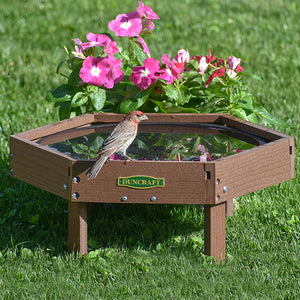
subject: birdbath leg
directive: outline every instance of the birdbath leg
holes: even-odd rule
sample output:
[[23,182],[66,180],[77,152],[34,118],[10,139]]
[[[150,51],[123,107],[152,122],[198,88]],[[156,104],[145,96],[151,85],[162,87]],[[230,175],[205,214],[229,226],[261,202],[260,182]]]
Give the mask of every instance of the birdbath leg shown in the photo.
[[204,251],[206,255],[212,256],[217,260],[225,261],[226,237],[226,221],[225,217],[226,209],[226,202],[216,205],[204,205]]
[[229,199],[231,200],[226,201],[226,216],[230,216],[229,217],[233,216],[234,210],[234,199]]
[[88,253],[88,247],[87,243],[88,237],[87,212],[87,203],[81,203],[69,201],[68,208],[68,249],[69,253],[73,252],[78,253],[79,251],[80,256]]

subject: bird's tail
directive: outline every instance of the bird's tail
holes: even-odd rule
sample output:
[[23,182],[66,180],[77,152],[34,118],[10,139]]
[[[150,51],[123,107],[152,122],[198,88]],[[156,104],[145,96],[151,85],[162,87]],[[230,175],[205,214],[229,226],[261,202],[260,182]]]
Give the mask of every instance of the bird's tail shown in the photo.
[[93,165],[86,173],[88,179],[94,179],[97,175],[106,161],[107,161],[108,157],[106,155],[102,155]]

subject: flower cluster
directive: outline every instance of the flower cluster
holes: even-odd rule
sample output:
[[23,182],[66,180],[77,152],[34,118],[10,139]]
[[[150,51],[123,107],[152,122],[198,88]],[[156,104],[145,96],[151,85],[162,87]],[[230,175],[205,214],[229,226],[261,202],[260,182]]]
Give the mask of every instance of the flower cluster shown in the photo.
[[[90,85],[109,88],[113,88],[115,84],[121,82],[124,78],[124,71],[121,69],[122,63],[121,59],[115,59],[113,56],[119,52],[116,42],[111,40],[111,38],[104,34],[95,34],[90,32],[87,35],[88,42],[82,42],[78,39],[72,39],[75,43],[75,50],[71,53],[76,57],[84,60],[82,67],[79,74],[82,81]],[[108,24],[109,29],[115,32],[116,36],[121,37],[126,37],[135,38],[137,43],[139,43],[150,58],[150,53],[149,49],[141,35],[148,33],[155,28],[152,20],[159,19],[159,18],[155,12],[153,12],[151,8],[145,5],[140,1],[136,11],[133,11],[127,14],[120,14]],[[102,46],[106,57],[99,57],[85,56],[85,50],[94,47],[99,47]],[[141,87],[145,88],[145,85],[139,84]],[[153,83],[153,79],[149,81]],[[141,74],[145,74],[147,70],[146,71]],[[134,71],[138,72],[137,69]]]
[[83,42],[79,39],[73,39],[75,50],[71,51],[66,48],[69,58],[66,62],[70,72],[67,74],[61,71],[64,64],[59,64],[59,73],[68,78],[68,82],[62,85],[47,95],[47,100],[54,102],[58,106],[61,119],[89,112],[109,111],[127,113],[135,109],[140,109],[146,112],[172,112],[197,113],[226,112],[252,122],[258,122],[258,117],[263,119],[268,123],[279,125],[284,125],[280,121],[271,116],[265,108],[249,93],[247,85],[243,82],[242,77],[247,76],[261,80],[257,77],[246,73],[241,65],[241,59],[234,56],[229,56],[225,59],[215,56],[211,51],[206,55],[190,55],[188,50],[180,49],[172,58],[166,52],[158,59],[153,57],[143,36],[151,34],[155,27],[154,21],[159,20],[159,16],[148,6],[140,0],[137,9],[128,13],[119,14],[116,18],[108,23],[108,28],[116,35],[115,39],[109,34],[88,33],[86,37],[87,41]]

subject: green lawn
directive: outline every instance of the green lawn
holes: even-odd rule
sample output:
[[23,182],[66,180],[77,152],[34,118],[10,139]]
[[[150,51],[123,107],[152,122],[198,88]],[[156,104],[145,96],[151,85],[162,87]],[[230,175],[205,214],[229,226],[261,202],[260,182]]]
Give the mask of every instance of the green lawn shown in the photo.
[[119,205],[89,208],[89,240],[90,254],[82,259],[67,254],[67,201],[9,177],[9,135],[58,121],[58,114],[52,104],[45,101],[47,91],[54,89],[62,80],[55,72],[58,63],[66,58],[63,45],[72,46],[71,38],[84,40],[87,32],[101,33],[107,30],[107,23],[118,14],[135,10],[139,1],[127,0],[104,1],[100,0],[79,1],[39,0],[0,0],[0,150],[0,299],[300,299],[299,283],[300,255],[299,247],[300,211],[299,152],[297,148],[299,144],[300,39],[299,26],[300,5],[297,0],[201,0],[145,1],[161,18],[156,24],[153,36],[147,40],[153,56],[158,59],[166,52],[172,57],[182,48],[188,49],[191,55],[207,55],[210,48],[219,57],[235,56],[242,58],[242,65],[246,71],[260,76],[265,82],[249,81],[249,88],[273,115],[293,126],[286,129],[274,128],[296,137],[296,179],[236,199],[235,215],[227,220],[227,262],[219,265],[203,255],[203,211],[201,207],[179,206]]

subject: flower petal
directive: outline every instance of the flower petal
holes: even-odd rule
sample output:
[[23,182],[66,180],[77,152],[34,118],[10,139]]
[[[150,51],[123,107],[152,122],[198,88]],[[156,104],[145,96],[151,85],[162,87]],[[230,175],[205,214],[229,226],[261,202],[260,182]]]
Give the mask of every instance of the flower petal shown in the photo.
[[210,75],[206,83],[206,87],[207,89],[208,85],[215,77],[219,77],[223,76],[223,75],[225,71],[225,67],[221,67],[223,68],[218,69]]

